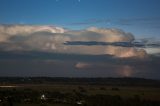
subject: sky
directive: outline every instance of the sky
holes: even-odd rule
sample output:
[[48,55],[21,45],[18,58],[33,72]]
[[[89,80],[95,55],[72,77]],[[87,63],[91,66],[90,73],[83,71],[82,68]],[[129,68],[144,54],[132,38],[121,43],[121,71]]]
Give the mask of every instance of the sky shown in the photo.
[[159,79],[160,77],[159,67],[160,59],[160,1],[158,0],[0,0],[0,76],[42,76],[65,77],[137,77]]
[[108,27],[119,28],[133,33],[138,37],[142,38],[143,37],[148,37],[153,36],[159,39],[159,35],[160,31],[159,32],[160,24],[160,17],[159,13],[160,7],[159,8],[160,1],[158,0],[140,0],[142,1],[136,0],[79,0],[46,0],[48,1],[40,0],[1,0],[0,3],[0,23],[3,24],[24,24],[55,25],[61,26],[66,28],[75,29],[83,29],[87,27],[93,26],[104,27]]

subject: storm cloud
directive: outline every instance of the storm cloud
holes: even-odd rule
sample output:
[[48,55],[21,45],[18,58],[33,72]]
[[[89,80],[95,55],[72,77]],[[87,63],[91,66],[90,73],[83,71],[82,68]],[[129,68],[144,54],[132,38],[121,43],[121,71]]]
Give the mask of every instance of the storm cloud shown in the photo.
[[0,25],[0,47],[1,51],[38,51],[47,52],[62,53],[79,54],[83,54],[100,55],[107,54],[112,55],[118,57],[145,57],[146,55],[145,51],[141,49],[142,50],[138,50],[132,47],[126,47],[104,46],[96,45],[91,47],[83,45],[78,46],[70,45],[63,44],[69,41],[73,42],[74,41],[87,41],[106,42],[110,43],[121,42],[131,42],[135,39],[133,35],[133,34],[125,32],[124,31],[119,29],[99,28],[93,27],[82,30],[73,30],[65,29],[60,27],[52,26],[48,26],[20,25]]

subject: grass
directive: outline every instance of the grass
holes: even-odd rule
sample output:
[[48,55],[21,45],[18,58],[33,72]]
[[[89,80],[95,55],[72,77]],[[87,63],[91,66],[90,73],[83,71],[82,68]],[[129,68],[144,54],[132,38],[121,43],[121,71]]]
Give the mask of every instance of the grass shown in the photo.
[[[74,93],[72,92],[76,91],[80,92],[80,88],[84,89],[86,94],[91,95],[101,94],[112,95],[120,95],[120,96],[125,98],[130,97],[134,97],[132,96],[138,95],[145,99],[153,100],[154,99],[160,101],[160,88],[148,87],[135,87],[131,86],[125,87],[119,86],[113,87],[115,86],[109,86],[93,85],[60,85],[62,84],[58,85],[59,84],[55,85],[24,85],[20,87],[14,88],[0,88],[0,90],[6,89],[10,90],[12,89],[21,90],[23,91],[24,89],[28,90],[26,89],[34,90],[39,92],[43,92],[47,91],[52,92],[71,93]],[[117,88],[120,90],[112,90],[112,88]]]
[[[159,101],[160,103],[160,88],[152,87],[142,87],[124,86],[116,86],[98,85],[64,85],[60,84],[42,85],[38,84],[40,85],[17,85],[20,87],[10,88],[0,88],[0,91],[15,91],[23,94],[24,92],[29,91],[35,91],[40,93],[38,94],[44,94],[42,93],[48,92],[52,93],[55,92],[59,92],[63,94],[67,94],[68,93],[73,94],[77,92],[83,93],[89,96],[102,94],[103,95],[110,95],[115,96],[113,95],[118,95],[122,98],[125,99],[130,98],[134,98],[135,96],[139,96],[142,100],[146,100]],[[15,104],[12,106],[71,106],[69,105],[60,103],[55,104],[51,103],[52,104],[46,103],[40,103],[42,102],[31,103],[33,102],[29,103],[23,104],[23,102]],[[39,98],[40,100],[40,95],[36,98]],[[0,105],[1,106],[3,106],[1,102]]]

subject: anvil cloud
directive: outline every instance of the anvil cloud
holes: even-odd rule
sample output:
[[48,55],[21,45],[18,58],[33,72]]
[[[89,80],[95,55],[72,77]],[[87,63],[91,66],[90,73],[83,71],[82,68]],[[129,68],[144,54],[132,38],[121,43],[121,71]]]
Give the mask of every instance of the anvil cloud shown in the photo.
[[107,46],[103,46],[97,45],[90,47],[92,46],[81,45],[77,46],[73,45],[65,45],[64,43],[68,41],[86,41],[107,42],[131,42],[135,39],[134,38],[133,34],[126,32],[122,30],[118,29],[100,28],[92,27],[82,30],[72,30],[61,28],[63,27],[50,26],[32,25],[0,25],[0,50],[3,51],[35,51],[48,52],[61,53],[80,54],[101,55],[107,54],[112,55],[116,57],[146,57],[147,54],[146,54],[145,50],[141,49],[137,49],[133,47],[123,47]]

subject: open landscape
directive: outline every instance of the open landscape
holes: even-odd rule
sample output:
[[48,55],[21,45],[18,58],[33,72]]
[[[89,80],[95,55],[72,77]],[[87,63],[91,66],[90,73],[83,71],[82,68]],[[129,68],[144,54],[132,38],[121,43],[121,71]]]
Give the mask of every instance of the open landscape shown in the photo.
[[80,106],[78,105],[85,106],[108,106],[106,105],[113,106],[159,106],[160,104],[160,81],[156,80],[143,79],[139,78],[61,78],[39,77],[6,77],[4,78],[0,78],[0,106]]
[[160,0],[0,0],[0,106],[160,106]]

